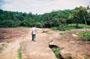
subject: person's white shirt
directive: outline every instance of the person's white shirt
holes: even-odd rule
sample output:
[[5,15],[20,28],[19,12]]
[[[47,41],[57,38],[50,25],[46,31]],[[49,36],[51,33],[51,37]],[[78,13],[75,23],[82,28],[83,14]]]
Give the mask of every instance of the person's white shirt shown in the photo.
[[36,34],[36,27],[33,27],[32,30],[32,34]]

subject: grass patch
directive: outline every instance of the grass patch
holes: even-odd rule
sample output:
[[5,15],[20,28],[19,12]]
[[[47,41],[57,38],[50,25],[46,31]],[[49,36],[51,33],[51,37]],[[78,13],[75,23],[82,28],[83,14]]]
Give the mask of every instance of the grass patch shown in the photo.
[[22,47],[20,47],[18,51],[18,55],[19,59],[22,59]]
[[42,33],[48,33],[48,31],[43,30]]
[[86,59],[88,59],[88,57],[83,58]]
[[81,38],[88,39],[86,40],[90,41],[90,32],[79,32],[78,34]]
[[57,47],[59,46],[53,45],[49,45],[49,46],[55,54],[57,58],[58,59],[63,59],[61,55],[60,54],[60,50],[64,49],[62,48]]
[[69,25],[64,25],[60,27],[58,27],[58,29],[63,31],[75,29],[86,28],[90,28],[90,25],[87,25],[87,26],[84,24],[78,24],[78,28],[76,28],[76,24],[67,24]]
[[60,33],[60,35],[65,35],[67,33],[63,32],[65,33]]
[[78,24],[78,28],[76,28],[76,24],[66,24],[68,25],[63,25],[56,27],[52,27],[51,30],[55,30],[53,31],[58,30],[59,30],[63,31],[75,29],[86,28],[90,28],[90,25],[87,25],[87,26],[84,24]]
[[51,30],[56,31],[57,29],[57,27],[52,27]]
[[[78,28],[86,28],[84,27],[90,28],[90,25],[87,25],[87,26],[84,24],[78,24]],[[76,24],[68,24],[68,26],[72,28],[76,28]]]
[[0,52],[3,52],[1,51],[5,49],[2,47],[0,47]]
[[1,44],[0,47],[0,52],[2,52],[6,47],[7,49],[7,45],[5,44]]
[[63,31],[70,30],[72,30],[70,29],[72,28],[67,25],[62,25],[58,27],[57,26],[57,30]]
[[56,47],[52,48],[52,50],[55,54],[58,59],[62,58],[60,56],[60,52],[61,48],[54,48]]

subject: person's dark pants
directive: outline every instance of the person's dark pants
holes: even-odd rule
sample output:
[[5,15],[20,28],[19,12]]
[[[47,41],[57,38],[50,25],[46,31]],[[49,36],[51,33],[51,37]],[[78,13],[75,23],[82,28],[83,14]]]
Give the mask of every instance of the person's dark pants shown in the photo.
[[36,37],[36,34],[32,34],[32,41],[35,41]]

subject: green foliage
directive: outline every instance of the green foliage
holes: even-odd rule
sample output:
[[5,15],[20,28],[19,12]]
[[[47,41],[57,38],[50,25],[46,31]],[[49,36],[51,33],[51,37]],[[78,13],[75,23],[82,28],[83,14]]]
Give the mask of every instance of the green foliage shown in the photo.
[[51,30],[56,31],[57,29],[57,27],[52,27]]
[[53,47],[52,50],[55,54],[58,59],[61,59],[60,54],[60,50],[64,49],[63,48],[59,48]]
[[72,13],[72,18],[74,19],[73,22],[76,23],[76,27],[78,28],[78,24],[81,23],[83,23],[87,25],[87,18],[88,20],[87,16],[89,16],[86,8],[85,8],[81,6],[76,8],[72,11],[71,15]]
[[88,57],[83,58],[86,59],[88,59]]
[[66,18],[67,20],[70,13],[70,10],[66,10],[60,11],[62,10],[56,11],[54,11],[50,13],[46,13],[42,15],[40,15],[29,13],[29,14],[18,12],[13,12],[0,10],[0,27],[22,27],[20,26],[28,27],[32,27],[34,25],[37,27],[41,27],[39,28],[44,27],[45,27],[49,28],[59,26],[59,24],[62,24],[66,22]]
[[[90,13],[87,12],[87,9],[81,6],[82,7],[78,7],[74,9],[70,10],[63,10],[53,11],[50,13],[46,13],[41,15],[29,13],[27,14],[28,13],[16,12],[6,11],[0,10],[0,27],[32,27],[33,25],[37,27],[41,28],[45,27],[43,28],[51,28],[53,30],[59,29],[60,30],[66,30],[64,29],[69,30],[68,26],[66,26],[68,24],[73,24],[73,23],[77,24],[76,27],[78,27],[78,24],[85,24],[84,20],[85,21],[86,19],[88,25],[89,24],[90,26]],[[65,23],[66,25],[64,26]],[[59,28],[54,28],[57,27]]]
[[57,30],[66,31],[66,30],[70,30],[71,28],[69,26],[65,25],[59,25],[61,26],[57,27]]
[[1,47],[0,47],[0,52],[5,48]]
[[72,28],[66,25],[61,25],[57,27],[53,27],[50,29],[55,31],[58,30],[63,31],[70,30]]
[[[90,28],[90,25],[80,24],[78,24],[78,28],[86,28],[84,27]],[[75,29],[76,28],[76,24],[68,24],[68,26]]]
[[59,48],[52,48],[53,51],[58,59],[60,59],[59,52],[61,49]]
[[74,29],[86,28],[84,27],[90,28],[90,25],[80,24],[78,24],[78,28],[76,26],[76,24],[68,24],[68,26],[70,29]]
[[22,47],[20,47],[18,51],[18,55],[19,59],[22,59]]
[[36,27],[42,28],[43,27],[41,23],[39,22],[37,22],[35,23]]
[[52,27],[51,30],[55,30],[53,31],[58,30],[59,30],[63,31],[75,29],[86,28],[84,27],[90,28],[90,25],[80,24],[78,24],[78,28],[76,28],[76,24],[71,24],[65,25],[63,24],[57,27]]
[[65,35],[67,33],[63,32],[65,33],[60,33],[60,35]]
[[88,39],[86,40],[90,41],[90,32],[81,32],[78,34],[81,38]]

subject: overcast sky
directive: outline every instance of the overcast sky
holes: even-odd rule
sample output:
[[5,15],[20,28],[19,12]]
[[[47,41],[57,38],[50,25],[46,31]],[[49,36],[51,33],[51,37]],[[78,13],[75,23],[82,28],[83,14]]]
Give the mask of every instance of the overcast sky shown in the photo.
[[26,13],[32,12],[34,14],[38,13],[39,14],[48,13],[46,12],[51,12],[53,10],[59,10],[68,9],[72,9],[79,6],[86,6],[90,5],[90,0],[0,0],[0,9],[11,11],[15,11],[24,12],[28,12]]

